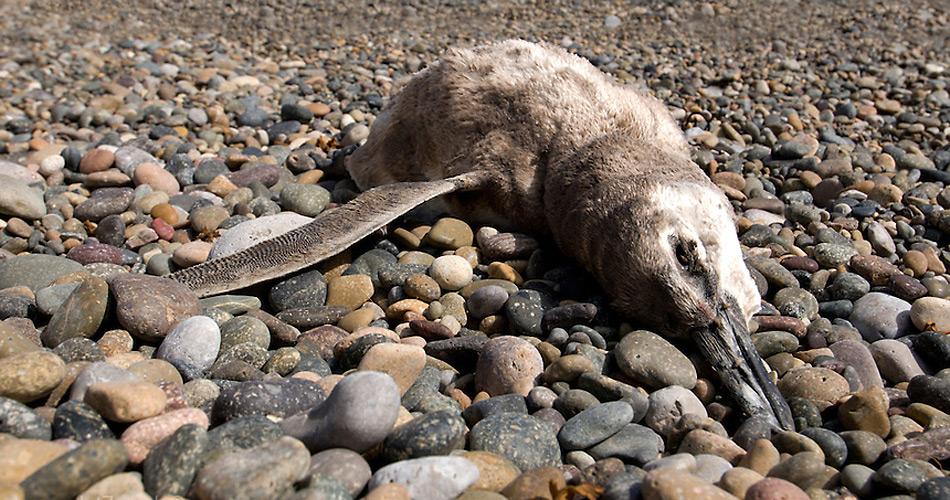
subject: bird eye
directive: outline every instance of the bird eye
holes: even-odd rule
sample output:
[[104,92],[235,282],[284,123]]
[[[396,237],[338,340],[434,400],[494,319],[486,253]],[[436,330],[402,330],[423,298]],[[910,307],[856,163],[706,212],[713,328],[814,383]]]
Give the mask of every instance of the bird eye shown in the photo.
[[694,241],[678,238],[675,241],[673,246],[675,257],[682,267],[688,269],[692,268],[696,260],[696,256],[695,249],[696,245]]

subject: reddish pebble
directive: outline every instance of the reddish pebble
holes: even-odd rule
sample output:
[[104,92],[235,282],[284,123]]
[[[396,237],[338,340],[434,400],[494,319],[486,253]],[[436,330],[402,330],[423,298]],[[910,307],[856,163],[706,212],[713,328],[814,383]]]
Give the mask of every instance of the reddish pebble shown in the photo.
[[809,496],[797,486],[787,481],[776,478],[765,478],[753,484],[747,491],[745,496],[745,500],[809,500]]
[[152,449],[162,441],[173,434],[177,429],[187,424],[195,424],[207,430],[209,424],[208,417],[202,410],[194,408],[185,408],[175,410],[153,417],[141,420],[130,426],[122,433],[121,440],[127,450],[129,461],[133,464],[138,464],[144,461]]
[[174,236],[175,230],[174,228],[162,219],[157,218],[152,220],[151,226],[157,235],[162,239],[168,241]]

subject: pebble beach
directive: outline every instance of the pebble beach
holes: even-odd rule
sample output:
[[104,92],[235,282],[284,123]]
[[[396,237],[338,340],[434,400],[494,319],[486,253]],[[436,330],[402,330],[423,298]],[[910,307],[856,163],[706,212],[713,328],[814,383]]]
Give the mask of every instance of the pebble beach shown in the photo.
[[[900,2],[739,1],[687,2],[309,2],[0,0],[0,315],[0,500],[71,499],[503,500],[844,499],[950,499],[950,78],[950,10],[941,0]],[[750,324],[751,338],[793,414],[795,430],[776,430],[764,417],[742,415],[691,341],[660,336],[616,312],[593,279],[545,238],[420,209],[310,269],[231,293],[203,298],[165,275],[228,255],[301,226],[359,196],[343,164],[369,135],[377,115],[407,81],[450,49],[512,38],[548,43],[576,54],[616,80],[662,100],[690,143],[692,159],[726,195],[736,212],[736,232],[763,305]]]

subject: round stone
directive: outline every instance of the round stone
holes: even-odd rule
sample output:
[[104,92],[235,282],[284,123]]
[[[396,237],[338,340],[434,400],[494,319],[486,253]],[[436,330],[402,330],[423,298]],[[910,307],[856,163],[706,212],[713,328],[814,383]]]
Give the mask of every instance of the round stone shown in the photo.
[[778,386],[781,393],[787,398],[797,397],[809,400],[822,410],[837,403],[840,398],[850,392],[849,384],[846,379],[837,373],[826,368],[809,367],[790,371],[779,381]]
[[75,400],[69,400],[57,407],[52,424],[53,439],[69,439],[79,442],[83,442],[95,439],[111,439],[115,436],[104,420],[92,407],[81,401]]
[[382,457],[391,462],[437,455],[448,455],[453,449],[463,448],[466,429],[465,422],[456,412],[443,410],[423,415],[397,427],[386,438],[383,445]]
[[331,199],[330,193],[325,189],[317,185],[311,184],[289,184],[281,190],[280,199],[281,204],[285,209],[302,215],[308,217],[314,217],[323,211],[329,203]]
[[354,310],[358,308],[372,297],[374,291],[374,287],[370,277],[363,274],[354,274],[335,277],[329,282],[327,290],[327,305],[344,307],[349,310]]
[[561,464],[561,455],[556,435],[550,427],[535,417],[512,413],[499,413],[484,418],[472,427],[469,437],[470,450],[492,452],[508,459],[523,471],[549,466],[557,466]]
[[502,336],[491,339],[483,345],[478,360],[475,372],[475,384],[477,389],[486,392],[490,395],[498,395],[512,393],[520,394],[526,396],[534,386],[537,379],[543,371],[543,361],[540,354],[536,348],[528,342],[520,338],[509,336]]
[[950,332],[950,301],[945,298],[931,297],[923,297],[914,301],[910,311],[910,318],[914,325],[921,331],[932,331],[945,333]]
[[651,332],[642,330],[629,333],[618,343],[613,352],[617,365],[624,374],[636,382],[643,384],[650,388],[660,388],[675,385],[690,389],[696,385],[697,377],[695,369],[689,359],[665,339]]
[[358,369],[380,372],[390,375],[397,385],[402,396],[409,389],[419,376],[426,364],[426,354],[423,348],[413,345],[390,343],[381,343],[373,346],[364,354],[358,365]]
[[646,425],[662,435],[666,435],[673,427],[674,423],[685,414],[695,414],[703,418],[708,416],[706,408],[694,393],[680,386],[670,386],[653,392],[649,396],[649,406],[645,418]]
[[221,341],[221,334],[218,326],[212,319],[205,316],[193,316],[178,323],[164,339],[156,352],[156,357],[169,362],[179,371],[185,380],[200,378],[205,370],[209,369],[217,358]]
[[120,324],[134,336],[144,340],[162,340],[174,326],[184,319],[198,314],[198,296],[184,285],[172,280],[146,275],[125,274],[117,276],[110,282],[110,289],[116,301],[116,315]]
[[331,479],[340,483],[351,496],[355,497],[361,492],[372,476],[372,471],[368,463],[360,454],[348,449],[340,448],[333,448],[314,454],[311,458],[309,472],[314,477]]
[[49,394],[64,379],[66,372],[66,366],[62,359],[53,353],[42,351],[31,351],[4,358],[0,364],[0,396],[24,403],[33,401]]
[[724,500],[735,499],[732,495],[692,474],[670,468],[664,468],[649,472],[642,483],[641,492],[644,498],[651,499],[699,498],[714,500]]
[[800,488],[790,482],[777,478],[772,477],[763,479],[750,486],[746,493],[745,499],[750,500],[806,500],[810,497]]
[[429,269],[429,274],[439,285],[443,290],[452,291],[458,290],[469,284],[473,278],[473,271],[471,266],[467,260],[457,255],[445,255],[435,259]]

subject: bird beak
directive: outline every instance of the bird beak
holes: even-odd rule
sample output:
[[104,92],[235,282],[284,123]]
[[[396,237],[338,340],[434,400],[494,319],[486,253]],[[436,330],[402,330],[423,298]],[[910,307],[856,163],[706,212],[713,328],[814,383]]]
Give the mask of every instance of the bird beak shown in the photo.
[[767,418],[774,424],[785,430],[794,430],[791,412],[785,400],[769,377],[764,363],[752,344],[746,322],[737,306],[726,304],[719,307],[716,319],[708,326],[700,328],[694,337],[701,352],[719,376],[725,388],[742,411],[751,416],[759,415]]

